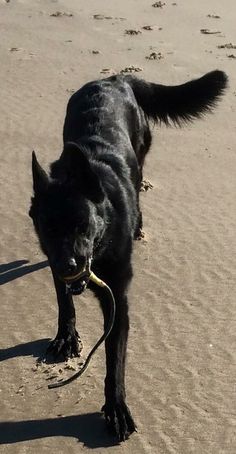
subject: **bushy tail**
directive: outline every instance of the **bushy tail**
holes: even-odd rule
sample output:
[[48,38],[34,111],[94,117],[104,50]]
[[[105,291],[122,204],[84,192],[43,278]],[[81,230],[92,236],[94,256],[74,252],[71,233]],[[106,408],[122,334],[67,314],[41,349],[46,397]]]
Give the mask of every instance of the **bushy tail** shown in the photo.
[[169,86],[146,82],[137,78],[130,76],[125,77],[127,81],[132,88],[137,102],[141,107],[147,116],[155,121],[163,122],[168,125],[172,123],[177,125],[200,117],[214,108],[219,98],[223,95],[224,91],[227,86],[227,77],[225,73],[219,70],[215,70],[206,74],[202,77],[177,86]]

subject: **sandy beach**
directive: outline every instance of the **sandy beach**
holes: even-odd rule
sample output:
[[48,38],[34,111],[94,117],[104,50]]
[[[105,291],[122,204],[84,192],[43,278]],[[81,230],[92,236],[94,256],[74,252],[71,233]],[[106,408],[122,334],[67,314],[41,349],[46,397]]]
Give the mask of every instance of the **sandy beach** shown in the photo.
[[[5,454],[70,454],[92,452],[96,454],[236,454],[236,309],[235,304],[236,282],[236,54],[235,1],[205,0],[184,0],[156,2],[152,0],[122,0],[118,2],[101,0],[0,0],[0,138],[1,263],[0,268],[1,299],[0,334],[0,453]],[[92,346],[101,334],[103,324],[98,302],[89,291],[76,298],[77,323],[84,345],[82,356],[66,363],[48,364],[39,361],[57,328],[57,305],[52,279],[45,256],[41,253],[28,213],[32,193],[31,152],[35,150],[41,164],[46,168],[62,151],[62,131],[66,105],[71,94],[86,82],[121,72],[132,72],[146,80],[167,84],[180,84],[214,69],[224,70],[229,78],[229,88],[213,113],[183,128],[153,128],[153,144],[143,173],[148,189],[141,193],[145,238],[135,244],[133,259],[134,277],[130,291],[130,331],[127,361],[127,400],[139,430],[119,446],[107,432],[100,410],[103,403],[103,388],[105,356],[103,347],[96,353],[87,372],[78,380],[63,388],[48,390],[47,385],[58,379],[70,376],[81,364]]]

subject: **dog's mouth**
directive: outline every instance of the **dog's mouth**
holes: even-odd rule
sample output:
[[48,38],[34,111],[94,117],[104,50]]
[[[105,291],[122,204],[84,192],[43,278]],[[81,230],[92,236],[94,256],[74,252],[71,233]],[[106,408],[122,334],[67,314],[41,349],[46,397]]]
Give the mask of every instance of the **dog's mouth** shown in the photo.
[[85,277],[69,283],[66,283],[66,291],[68,294],[75,295],[80,295],[87,287],[89,280],[89,276]]
[[89,259],[86,265],[83,270],[82,270],[76,274],[72,275],[64,276],[63,279],[66,285],[66,292],[74,295],[78,295],[82,293],[86,288],[88,284],[90,275],[91,259]]
[[78,273],[77,275],[73,276],[68,276],[64,278],[64,282],[66,283],[66,292],[73,295],[78,295],[82,293],[86,288],[89,280],[89,277],[87,273],[82,275],[81,274],[83,273]]

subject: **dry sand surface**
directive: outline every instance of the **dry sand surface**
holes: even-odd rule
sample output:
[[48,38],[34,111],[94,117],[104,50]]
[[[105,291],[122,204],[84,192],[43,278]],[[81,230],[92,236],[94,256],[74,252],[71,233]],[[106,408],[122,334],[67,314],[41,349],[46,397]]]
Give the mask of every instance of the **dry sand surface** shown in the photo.
[[[236,45],[236,0],[179,0],[175,3],[168,0],[160,7],[153,8],[154,0],[60,0],[0,0],[0,110],[1,158],[0,163],[1,231],[1,308],[0,333],[1,339],[0,452],[10,454],[58,453],[71,454],[80,452],[150,454],[232,454],[236,452],[236,317],[235,312],[236,278],[236,127],[235,114],[236,50],[233,46],[219,47],[229,43]],[[133,260],[135,275],[130,291],[130,312],[131,324],[127,363],[127,397],[139,430],[124,443],[116,446],[106,432],[100,409],[103,402],[104,355],[103,347],[97,352],[87,373],[69,386],[56,390],[48,390],[46,385],[59,377],[67,377],[77,367],[102,331],[102,319],[97,302],[88,291],[76,302],[78,325],[84,344],[83,356],[66,364],[38,364],[36,359],[44,353],[49,338],[56,334],[57,308],[51,276],[44,257],[41,253],[27,214],[31,195],[31,150],[35,149],[42,164],[46,167],[62,150],[62,128],[67,100],[72,92],[86,82],[129,67],[143,70],[137,75],[149,80],[169,84],[181,83],[216,68],[225,70],[230,80],[230,87],[213,115],[182,129],[155,128],[152,149],[145,168],[145,177],[154,187],[141,195],[144,217],[145,239],[136,243]]]

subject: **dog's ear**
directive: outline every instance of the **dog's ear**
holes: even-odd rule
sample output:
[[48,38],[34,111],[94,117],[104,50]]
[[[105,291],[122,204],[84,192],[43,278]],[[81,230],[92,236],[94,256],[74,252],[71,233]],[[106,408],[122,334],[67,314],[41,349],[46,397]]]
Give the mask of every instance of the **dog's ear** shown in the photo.
[[62,155],[63,163],[65,167],[67,176],[67,180],[69,184],[81,191],[92,201],[96,203],[101,203],[104,198],[104,194],[102,186],[100,182],[99,178],[92,168],[88,159],[84,152],[80,148],[76,143],[71,142],[67,142],[64,147]]
[[36,156],[35,152],[33,150],[32,155],[32,165],[33,185],[34,193],[36,194],[40,194],[44,192],[47,188],[49,183],[49,179],[46,173],[42,168],[38,162]]

